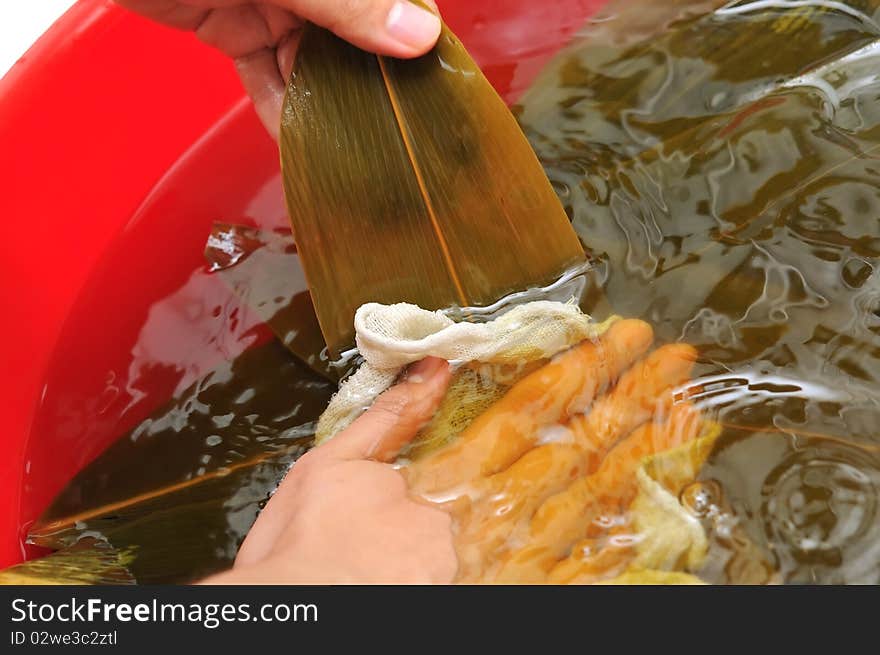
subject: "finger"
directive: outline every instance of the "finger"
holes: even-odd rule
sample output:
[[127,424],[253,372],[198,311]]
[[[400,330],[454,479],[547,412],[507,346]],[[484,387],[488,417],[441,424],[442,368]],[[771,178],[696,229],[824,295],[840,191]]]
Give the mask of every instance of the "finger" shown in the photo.
[[450,367],[445,360],[429,357],[415,365],[408,371],[403,381],[381,394],[369,409],[350,426],[330,441],[316,449],[321,455],[345,459],[369,459],[385,462],[392,461],[397,455],[401,447],[408,443],[432,417],[440,403],[451,378]]
[[476,581],[482,578],[507,546],[509,536],[519,525],[529,521],[537,508],[546,498],[564,489],[575,479],[585,473],[585,453],[581,448],[567,444],[549,444],[530,451],[506,470],[488,478],[479,488],[478,493],[483,500],[474,504],[466,515],[459,518],[459,531],[456,537],[456,545],[459,556],[459,580],[463,582]]
[[678,385],[688,378],[695,354],[689,346],[667,346],[639,362],[623,375],[613,391],[596,402],[592,422],[583,416],[572,420],[573,429],[570,433],[580,447],[561,444],[549,444],[529,451],[506,470],[489,477],[479,488],[481,500],[471,511],[458,536],[462,562],[491,562],[499,556],[512,532],[533,514],[546,499],[564,489],[577,477],[595,472],[608,450],[615,442],[647,421],[658,411],[665,417],[672,402],[671,393],[662,393],[665,387]]
[[631,528],[621,525],[612,530],[609,538],[604,540],[588,539],[580,542],[573,547],[571,555],[556,564],[548,574],[547,583],[561,585],[577,585],[590,584],[621,575],[632,560],[635,554],[634,545],[638,538],[630,532]]
[[201,23],[210,10],[208,6],[197,6],[182,3],[177,0],[116,0],[116,4],[156,21],[178,29],[193,30]]
[[[597,340],[584,342],[566,351],[546,365],[518,382],[494,408],[501,415],[535,417],[540,425],[558,424],[561,419],[569,415],[581,412],[589,406],[598,393],[602,391],[648,349],[653,339],[653,331],[646,322],[631,319],[616,322]],[[473,431],[480,431],[480,425],[475,425]]]
[[281,111],[286,90],[286,81],[290,78],[296,54],[302,34],[301,30],[293,30],[282,38],[275,49],[263,49],[235,60],[236,68],[245,91],[252,100],[259,118],[267,131],[274,140],[278,141],[280,134]]
[[577,480],[565,491],[549,499],[536,513],[532,521],[532,532],[536,541],[544,541],[558,549],[566,549],[573,541],[567,537],[574,531],[578,531],[585,524],[584,517],[592,518],[602,513],[612,513],[629,504],[635,495],[637,487],[635,474],[645,457],[668,450],[697,437],[702,429],[701,415],[689,402],[672,407],[668,421],[647,423],[641,426],[612,449],[594,474]]
[[[620,575],[636,555],[636,546],[640,537],[635,533],[628,510],[637,493],[636,471],[645,457],[696,439],[702,430],[701,414],[689,402],[675,407],[667,425],[663,430],[644,431],[645,439],[634,433],[611,452],[600,470],[605,479],[596,481],[596,486],[604,489],[598,493],[593,505],[595,512],[587,527],[587,531],[606,535],[601,543],[593,536],[572,547],[570,555],[556,564],[548,574],[548,584],[591,584]],[[651,437],[658,434],[667,437],[652,442]]]
[[[245,91],[252,100],[257,114],[268,133],[277,141],[280,133],[281,112],[286,86],[279,69],[277,53],[274,49],[263,49],[235,60],[236,68]],[[296,33],[296,38],[291,40],[295,43],[298,42],[299,33]]]
[[636,492],[635,472],[646,456],[678,446],[699,436],[702,426],[700,415],[689,403],[674,406],[666,423],[647,423],[639,428],[611,450],[595,474],[576,480],[566,490],[552,496],[541,505],[531,522],[525,546],[511,553],[499,570],[498,582],[542,582],[556,562],[567,555],[571,545],[586,533],[586,527],[597,516],[604,513],[615,513],[630,503]]
[[696,439],[703,430],[702,414],[689,402],[673,405],[667,421],[648,423],[619,443],[611,450],[597,471],[590,478],[590,485],[596,490],[595,495],[597,502],[595,508],[601,511],[622,511],[626,509],[637,493],[636,473],[646,457],[669,450]]
[[[458,537],[462,553],[461,561],[476,560],[481,556],[483,562],[491,562],[499,557],[512,533],[527,522],[542,503],[553,495],[563,490],[577,478],[595,473],[611,447],[623,436],[635,430],[651,418],[647,410],[652,408],[650,403],[642,411],[640,399],[625,396],[633,407],[624,407],[622,402],[613,401],[606,405],[624,413],[625,417],[605,425],[603,431],[592,435],[589,448],[583,447],[587,439],[581,439],[579,445],[551,444],[533,449],[504,471],[490,477],[479,488],[479,495],[483,500],[472,509]],[[662,378],[670,369],[675,369],[676,357],[666,358],[662,356],[652,361],[643,361],[638,368],[648,370]],[[655,415],[654,420],[662,423],[672,406],[672,395],[666,392],[663,400],[655,401],[658,406],[662,405],[666,408]],[[639,370],[631,378],[643,378]],[[665,359],[671,366],[659,366]],[[678,408],[678,414],[686,410]]]
[[291,76],[295,60],[296,54],[301,38],[301,30],[293,30],[279,42],[277,49],[277,64],[282,78],[285,82],[289,80]]
[[380,54],[404,58],[422,55],[435,45],[441,33],[441,22],[436,12],[436,4],[422,5],[406,0],[273,0],[276,4],[289,10],[305,19],[332,31],[340,37],[363,49]]
[[280,115],[286,84],[292,65],[292,59],[301,35],[301,21],[290,12],[273,5],[244,3],[231,6],[216,7],[206,13],[194,30],[199,39],[205,43],[219,49],[233,59],[245,90],[252,99],[259,117],[269,133],[277,139],[280,126]]
[[289,12],[277,7],[253,3],[245,3],[233,6],[216,8],[207,13],[203,20],[194,30],[198,38],[205,43],[220,50],[233,59],[265,49],[276,47],[281,38],[291,31],[301,28],[302,22]]
[[471,423],[453,444],[415,463],[407,472],[408,478],[421,493],[434,494],[504,470],[535,445],[541,428],[557,423],[570,414],[589,406],[595,397],[646,351],[652,339],[652,330],[645,322],[634,320],[616,322],[599,340],[586,342],[571,349],[517,383],[503,398]]
[[625,372],[610,393],[598,399],[589,413],[570,420],[569,426],[577,442],[584,447],[604,455],[615,442],[658,414],[667,414],[672,400],[670,389],[684,383],[689,379],[697,353],[691,346],[684,344],[672,344],[660,348]]

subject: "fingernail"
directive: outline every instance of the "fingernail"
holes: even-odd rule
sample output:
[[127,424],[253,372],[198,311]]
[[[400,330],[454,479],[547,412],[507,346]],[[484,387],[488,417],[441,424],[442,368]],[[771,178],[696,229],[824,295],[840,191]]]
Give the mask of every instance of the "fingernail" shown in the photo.
[[422,383],[430,379],[440,371],[443,366],[448,367],[448,362],[442,359],[434,357],[427,357],[411,366],[407,371],[405,378],[407,382],[418,384]]
[[387,16],[386,27],[389,34],[395,39],[406,46],[420,50],[430,48],[438,39],[441,29],[441,21],[437,16],[405,0],[400,0],[392,8]]

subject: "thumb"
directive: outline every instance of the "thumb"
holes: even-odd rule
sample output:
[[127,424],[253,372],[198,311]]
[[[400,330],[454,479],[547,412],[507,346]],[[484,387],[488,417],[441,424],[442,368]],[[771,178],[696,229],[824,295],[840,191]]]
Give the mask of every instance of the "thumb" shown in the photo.
[[413,439],[418,432],[431,418],[439,405],[451,378],[450,367],[445,360],[429,357],[409,368],[403,381],[381,394],[366,412],[333,439],[319,448],[327,456],[343,459],[370,459],[383,462],[392,461],[403,446]]
[[305,19],[330,30],[343,39],[363,49],[380,54],[403,58],[423,55],[435,45],[441,32],[441,22],[436,13],[437,7],[432,0],[422,0],[418,2],[407,0],[272,0],[278,5]]

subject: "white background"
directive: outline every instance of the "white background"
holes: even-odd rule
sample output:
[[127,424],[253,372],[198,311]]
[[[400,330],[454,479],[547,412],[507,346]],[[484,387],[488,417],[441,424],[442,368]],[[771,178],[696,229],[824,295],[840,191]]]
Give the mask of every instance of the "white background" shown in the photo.
[[15,62],[48,27],[70,7],[74,4],[74,0],[0,0],[0,77],[2,77]]

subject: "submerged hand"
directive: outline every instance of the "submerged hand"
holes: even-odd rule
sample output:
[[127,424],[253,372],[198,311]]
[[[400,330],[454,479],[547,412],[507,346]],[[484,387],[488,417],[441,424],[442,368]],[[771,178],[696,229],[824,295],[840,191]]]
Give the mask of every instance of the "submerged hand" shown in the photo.
[[591,583],[620,573],[633,556],[631,544],[637,537],[628,524],[628,509],[637,492],[636,472],[644,458],[698,438],[703,424],[699,413],[688,402],[673,402],[673,389],[688,379],[696,354],[691,347],[679,344],[664,346],[645,356],[654,337],[650,327],[639,320],[616,322],[600,340],[581,343],[515,384],[498,402],[472,422],[452,444],[415,462],[403,471],[413,493],[442,504],[455,517],[460,582],[542,583]]
[[394,461],[400,448],[409,442],[434,413],[445,392],[451,374],[445,361],[431,358],[412,366],[403,382],[384,393],[366,413],[332,440],[308,453],[296,463],[260,515],[238,554],[233,570],[205,581],[214,584],[433,584],[453,582],[457,568],[450,515],[440,509],[412,498],[400,473],[386,462]]
[[[405,0],[116,0],[118,4],[172,27],[193,31],[204,42],[219,49],[234,60],[244,87],[253,100],[260,118],[272,136],[277,139],[284,91],[292,68],[303,24],[309,21],[327,28],[354,45],[376,53],[405,58],[424,54],[436,43],[441,27],[439,18]],[[433,0],[422,1],[436,11]]]
[[622,572],[634,556],[628,509],[636,494],[636,471],[644,458],[698,438],[704,423],[699,413],[686,401],[673,402],[673,389],[687,380],[696,354],[688,345],[669,345],[647,354],[653,339],[651,327],[640,321],[620,321],[598,340],[579,344],[521,380],[449,445],[398,470],[388,465],[433,415],[448,386],[451,372],[442,360],[429,359],[412,368],[406,380],[387,392],[352,426],[299,460],[260,516],[242,548],[233,571],[209,580],[218,583],[447,583],[452,582],[579,583],[599,581]]

